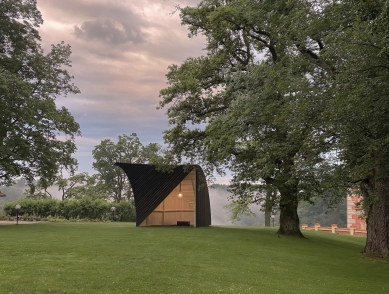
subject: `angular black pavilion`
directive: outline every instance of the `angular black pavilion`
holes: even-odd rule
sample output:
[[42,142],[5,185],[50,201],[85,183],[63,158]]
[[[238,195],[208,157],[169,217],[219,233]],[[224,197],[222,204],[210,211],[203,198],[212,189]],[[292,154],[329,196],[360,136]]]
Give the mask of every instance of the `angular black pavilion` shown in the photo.
[[136,226],[172,225],[187,224],[197,227],[207,226],[211,225],[211,214],[208,188],[205,179],[204,173],[200,166],[194,165],[190,168],[182,166],[178,166],[171,172],[159,172],[154,165],[121,163],[118,162],[114,164],[124,169],[128,177],[133,191],[136,211]]

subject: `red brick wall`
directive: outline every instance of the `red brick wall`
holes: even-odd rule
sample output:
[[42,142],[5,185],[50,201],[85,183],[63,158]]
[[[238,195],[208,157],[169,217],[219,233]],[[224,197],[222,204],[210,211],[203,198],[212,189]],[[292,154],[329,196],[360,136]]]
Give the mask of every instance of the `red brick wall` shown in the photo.
[[366,224],[365,220],[361,218],[362,211],[356,207],[356,203],[360,202],[360,198],[358,195],[354,194],[351,197],[347,196],[347,226],[348,228],[352,226],[358,230],[365,230],[366,228]]

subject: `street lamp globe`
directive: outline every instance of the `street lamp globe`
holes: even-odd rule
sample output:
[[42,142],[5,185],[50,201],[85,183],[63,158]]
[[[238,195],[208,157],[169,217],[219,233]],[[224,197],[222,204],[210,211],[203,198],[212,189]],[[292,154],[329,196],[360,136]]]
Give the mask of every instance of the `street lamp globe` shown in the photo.
[[116,207],[114,206],[111,207],[112,217],[112,221],[114,221],[115,217],[115,213]]

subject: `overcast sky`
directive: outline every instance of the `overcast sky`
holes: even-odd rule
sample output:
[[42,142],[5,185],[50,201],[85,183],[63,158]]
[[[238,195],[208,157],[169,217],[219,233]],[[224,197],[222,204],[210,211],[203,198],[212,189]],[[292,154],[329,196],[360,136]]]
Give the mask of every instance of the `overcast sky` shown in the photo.
[[163,144],[162,131],[168,128],[166,109],[157,110],[159,91],[166,86],[167,67],[172,64],[181,64],[186,58],[204,55],[205,39],[201,36],[189,40],[187,27],[181,27],[179,13],[172,14],[177,3],[181,6],[196,6],[200,1],[194,0],[38,0],[38,8],[43,15],[44,23],[40,29],[43,47],[47,53],[51,44],[57,44],[62,41],[72,46],[72,68],[68,69],[75,78],[74,83],[81,89],[81,94],[73,95],[58,100],[58,105],[67,107],[81,126],[82,137],[76,139],[78,149],[76,156],[79,162],[79,171],[93,172],[92,165],[93,159],[91,153],[94,147],[104,139],[117,140],[118,135],[136,133],[144,145],[153,142]]

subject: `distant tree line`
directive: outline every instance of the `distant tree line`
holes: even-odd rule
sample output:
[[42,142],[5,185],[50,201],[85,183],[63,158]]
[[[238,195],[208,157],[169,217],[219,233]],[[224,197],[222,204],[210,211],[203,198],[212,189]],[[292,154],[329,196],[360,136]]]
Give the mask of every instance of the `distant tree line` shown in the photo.
[[[113,164],[117,162],[138,163],[148,162],[153,158],[158,157],[161,147],[154,143],[144,146],[135,133],[128,135],[119,136],[116,143],[108,139],[104,140],[94,148],[93,153],[94,162],[93,166],[98,173],[91,175],[85,172],[76,173],[76,166],[71,170],[60,168],[57,174],[52,179],[41,178],[27,186],[25,180],[19,179],[11,186],[2,186],[1,190],[8,196],[1,200],[0,206],[4,206],[5,214],[16,213],[12,207],[17,203],[13,201],[25,197],[21,202],[22,208],[20,213],[45,217],[48,215],[66,218],[87,218],[100,219],[104,214],[109,213],[109,208],[113,205],[118,208],[117,219],[123,221],[135,221],[135,211],[131,185],[123,170]],[[58,202],[55,197],[60,198],[64,202]]]
[[26,197],[35,199],[52,198],[53,196],[49,188],[56,187],[60,194],[61,200],[80,199],[86,196],[95,199],[117,202],[132,200],[133,196],[131,186],[127,176],[123,170],[115,165],[116,162],[137,163],[146,163],[157,157],[161,150],[161,146],[155,143],[151,143],[145,146],[140,141],[135,132],[130,135],[125,135],[119,136],[116,143],[109,139],[102,140],[100,144],[96,145],[92,153],[94,159],[93,166],[97,174],[90,175],[85,172],[76,173],[76,165],[72,170],[60,169],[56,176],[49,180],[45,178],[38,179],[33,188],[26,191]]

